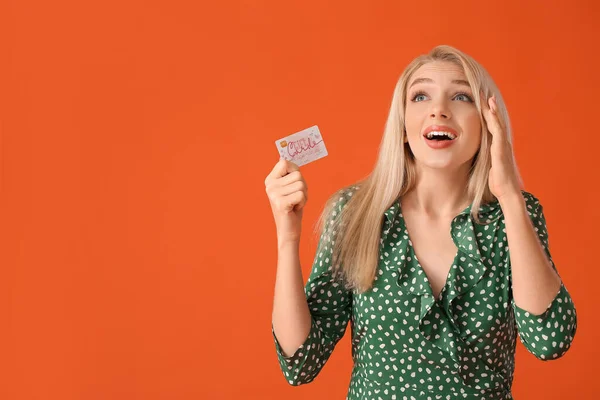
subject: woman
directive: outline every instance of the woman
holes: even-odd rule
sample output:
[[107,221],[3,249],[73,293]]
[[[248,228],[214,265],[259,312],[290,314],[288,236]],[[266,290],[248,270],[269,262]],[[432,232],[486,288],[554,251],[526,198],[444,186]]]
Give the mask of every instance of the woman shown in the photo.
[[298,255],[302,213],[307,200],[307,186],[295,164],[281,159],[265,181],[277,228],[279,254],[273,310],[272,331],[281,368],[290,385],[309,383],[317,376],[351,321],[353,368],[347,399],[443,399],[464,398],[511,399],[517,331],[525,347],[542,361],[560,358],[570,347],[577,328],[576,309],[557,272],[548,247],[548,236],[542,206],[534,195],[521,189],[522,183],[513,155],[509,117],[499,91],[487,71],[469,56],[451,46],[439,46],[408,64],[396,86],[376,165],[369,176],[335,194],[328,201],[319,220],[320,239],[309,279],[304,286]]

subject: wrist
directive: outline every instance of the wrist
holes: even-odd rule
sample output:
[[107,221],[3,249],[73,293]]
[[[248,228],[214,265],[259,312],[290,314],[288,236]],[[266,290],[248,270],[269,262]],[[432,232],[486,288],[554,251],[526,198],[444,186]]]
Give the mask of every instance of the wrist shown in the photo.
[[278,250],[280,251],[293,250],[297,251],[299,248],[300,240],[298,239],[278,239]]
[[500,198],[498,198],[501,208],[505,209],[509,207],[513,208],[516,207],[521,207],[525,208],[525,200],[520,192],[503,196]]

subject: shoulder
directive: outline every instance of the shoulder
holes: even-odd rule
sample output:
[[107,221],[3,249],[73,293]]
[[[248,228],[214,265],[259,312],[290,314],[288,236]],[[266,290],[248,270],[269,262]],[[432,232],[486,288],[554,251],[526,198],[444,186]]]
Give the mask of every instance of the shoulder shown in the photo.
[[325,203],[321,217],[327,226],[333,226],[342,222],[342,211],[349,202],[358,189],[358,185],[349,185],[339,189],[329,196]]
[[340,212],[344,206],[348,203],[359,188],[359,185],[353,185],[347,186],[338,190],[330,197],[330,201],[334,209]]

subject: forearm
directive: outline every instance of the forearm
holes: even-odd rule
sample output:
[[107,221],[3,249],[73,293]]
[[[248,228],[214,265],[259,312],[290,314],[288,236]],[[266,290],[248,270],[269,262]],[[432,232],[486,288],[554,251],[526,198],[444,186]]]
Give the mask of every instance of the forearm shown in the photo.
[[535,315],[540,315],[545,311],[560,289],[561,279],[554,270],[540,242],[528,214],[525,201],[521,195],[519,194],[500,201],[505,219],[506,231],[510,255],[513,291],[513,297],[516,305]]
[[282,349],[286,356],[291,356],[305,341],[309,334],[311,326],[311,315],[309,310],[305,293],[299,254],[299,242],[288,242],[278,244],[278,257],[272,319],[273,329]]

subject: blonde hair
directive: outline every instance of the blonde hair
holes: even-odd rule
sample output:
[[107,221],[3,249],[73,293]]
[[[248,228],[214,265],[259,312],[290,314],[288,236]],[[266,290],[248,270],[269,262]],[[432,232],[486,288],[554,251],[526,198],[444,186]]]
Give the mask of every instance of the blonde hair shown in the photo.
[[[467,191],[471,204],[471,214],[478,225],[482,223],[477,215],[480,205],[497,200],[489,189],[488,180],[491,163],[490,149],[492,136],[488,130],[481,109],[480,93],[485,94],[485,100],[495,93],[499,119],[503,122],[511,150],[513,151],[510,122],[505,104],[498,88],[486,70],[470,56],[448,45],[441,45],[434,48],[427,54],[418,56],[403,71],[395,87],[388,116],[374,169],[368,176],[334,193],[327,201],[317,221],[315,231],[318,235],[327,220],[327,230],[335,233],[337,239],[331,242],[333,274],[342,277],[346,287],[361,293],[372,287],[379,261],[379,249],[384,212],[398,199],[414,187],[416,180],[416,170],[414,156],[405,140],[404,120],[407,95],[407,86],[415,71],[425,64],[434,61],[444,61],[453,63],[462,69],[471,87],[475,103],[479,111],[482,129],[482,138],[480,147],[474,157],[469,174]],[[337,217],[334,208],[337,202],[348,190],[353,192]],[[523,184],[515,162],[515,167],[521,187]],[[355,185],[359,190],[353,191]]]

